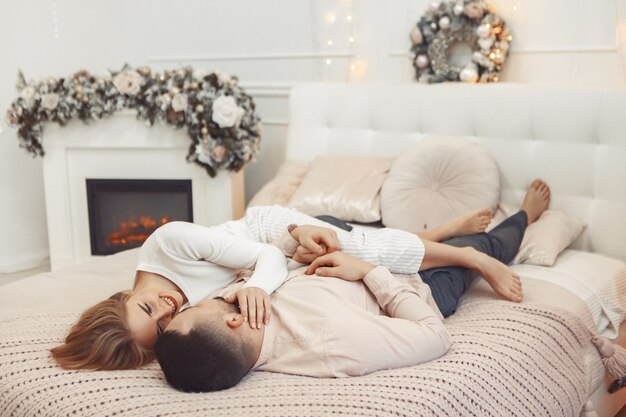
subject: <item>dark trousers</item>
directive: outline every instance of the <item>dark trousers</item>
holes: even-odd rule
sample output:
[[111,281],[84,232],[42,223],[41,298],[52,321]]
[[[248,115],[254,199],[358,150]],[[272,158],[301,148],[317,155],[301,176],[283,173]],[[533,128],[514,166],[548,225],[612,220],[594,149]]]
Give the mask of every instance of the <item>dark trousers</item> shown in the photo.
[[[507,219],[490,232],[452,238],[441,243],[457,247],[471,247],[492,257],[506,264],[511,262],[519,249],[527,224],[527,215],[523,210]],[[444,317],[448,317],[455,312],[461,297],[469,284],[469,269],[461,267],[441,267],[418,272],[423,281],[430,286],[433,297]]]

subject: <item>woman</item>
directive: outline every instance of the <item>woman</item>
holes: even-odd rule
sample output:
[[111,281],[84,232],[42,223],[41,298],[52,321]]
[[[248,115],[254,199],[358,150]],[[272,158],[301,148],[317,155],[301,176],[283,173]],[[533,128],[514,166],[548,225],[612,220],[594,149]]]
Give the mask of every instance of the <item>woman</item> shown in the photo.
[[[85,311],[71,329],[63,344],[51,350],[53,356],[61,366],[67,369],[83,369],[102,370],[139,368],[153,359],[152,347],[157,337],[185,304],[193,305],[213,292],[235,281],[242,270],[254,268],[254,272],[239,292],[228,297],[229,302],[237,301],[250,326],[259,329],[270,320],[270,294],[282,284],[287,274],[285,253],[292,253],[295,246],[306,249],[305,253],[319,256],[345,247],[363,248],[366,240],[363,233],[329,229],[326,223],[289,209],[274,206],[250,208],[243,219],[208,228],[190,223],[175,222],[164,225],[149,237],[140,250],[139,261],[132,290],[119,292]],[[454,235],[465,235],[483,231],[491,219],[490,210],[477,210],[423,235],[424,238],[442,240]],[[398,273],[415,273],[425,254],[422,248],[409,248],[401,256],[417,258],[409,270],[398,269],[391,265],[384,265]],[[440,262],[429,266],[443,266],[460,260],[456,258],[452,261]],[[304,263],[307,259],[296,254],[293,259]],[[415,236],[406,232],[392,231],[401,234]],[[294,224],[315,225],[298,227]]]

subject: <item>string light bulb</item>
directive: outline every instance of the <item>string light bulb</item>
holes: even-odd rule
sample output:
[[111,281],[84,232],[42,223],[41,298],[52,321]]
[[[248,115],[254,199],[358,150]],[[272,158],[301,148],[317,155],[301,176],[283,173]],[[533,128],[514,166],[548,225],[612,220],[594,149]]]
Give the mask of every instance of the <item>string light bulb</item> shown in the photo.
[[365,73],[366,68],[366,64],[364,60],[355,59],[349,64],[348,69],[348,73],[349,81],[356,81],[361,80]]
[[352,21],[352,15],[347,15],[346,18],[347,21]]
[[353,43],[355,41],[354,37],[349,37],[348,41],[350,42],[348,43]]
[[328,40],[327,42],[328,46],[332,46],[333,45],[333,41],[332,40]]
[[326,14],[326,21],[329,23],[334,23],[336,20],[336,14],[332,12],[330,12]]
[[330,58],[327,58],[325,62],[326,62],[327,65],[330,65],[332,62]]

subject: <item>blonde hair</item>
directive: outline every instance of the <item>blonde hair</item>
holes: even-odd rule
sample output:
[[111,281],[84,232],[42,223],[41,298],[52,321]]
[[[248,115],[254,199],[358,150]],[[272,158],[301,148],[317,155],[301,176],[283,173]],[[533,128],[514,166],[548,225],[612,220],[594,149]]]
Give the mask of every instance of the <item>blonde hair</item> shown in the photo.
[[131,295],[130,291],[117,293],[86,310],[72,327],[63,344],[50,350],[52,355],[61,367],[68,369],[108,370],[135,369],[149,362],[155,357],[151,350],[142,347],[133,340],[126,318],[127,311],[126,302]]

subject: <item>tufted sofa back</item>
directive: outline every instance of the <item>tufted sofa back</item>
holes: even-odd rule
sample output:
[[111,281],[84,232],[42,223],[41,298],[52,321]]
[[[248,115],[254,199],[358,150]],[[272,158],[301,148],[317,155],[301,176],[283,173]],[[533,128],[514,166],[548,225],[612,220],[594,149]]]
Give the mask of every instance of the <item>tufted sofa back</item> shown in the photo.
[[467,138],[482,144],[497,162],[501,175],[501,201],[519,207],[527,187],[534,178],[542,178],[551,185],[553,198],[552,208],[563,211],[584,221],[588,227],[574,244],[574,248],[601,253],[620,259],[626,259],[626,87],[606,87],[550,86],[505,83],[482,85],[451,83],[431,85],[409,84],[375,85],[313,83],[294,86],[290,99],[290,114],[287,147],[287,159],[311,159],[324,154],[397,156],[417,142],[432,135],[453,135]]

